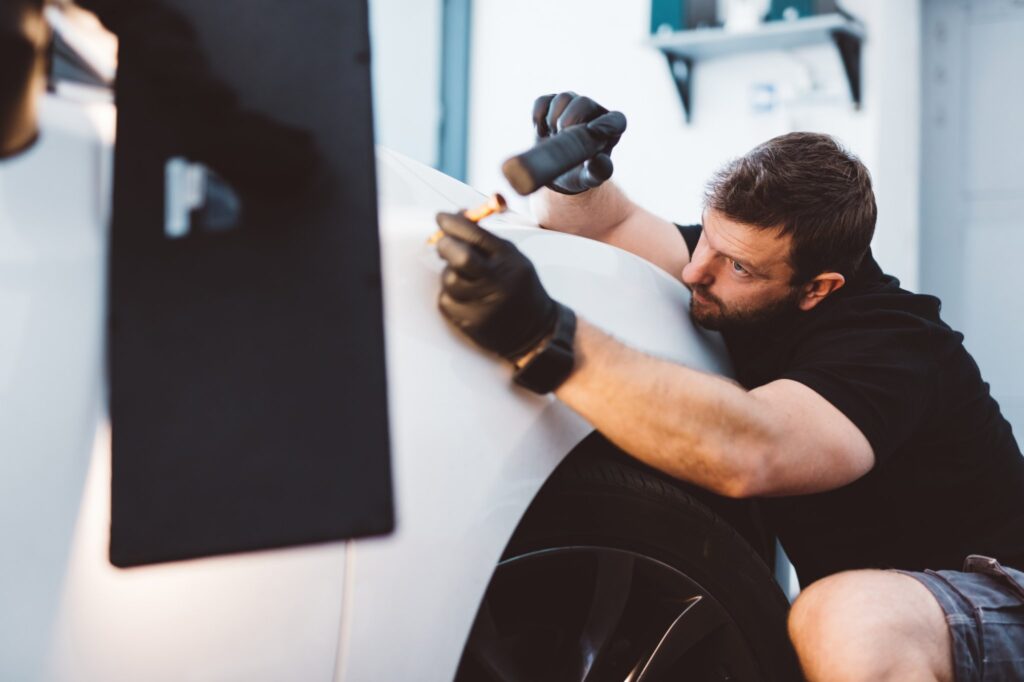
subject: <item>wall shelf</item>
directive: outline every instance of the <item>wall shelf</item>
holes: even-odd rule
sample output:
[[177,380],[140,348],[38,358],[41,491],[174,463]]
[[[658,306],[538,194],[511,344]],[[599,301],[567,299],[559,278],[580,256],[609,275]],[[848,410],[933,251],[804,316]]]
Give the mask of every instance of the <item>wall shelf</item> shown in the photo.
[[710,28],[659,33],[652,36],[651,44],[664,54],[680,96],[687,122],[691,120],[692,110],[691,82],[695,64],[700,60],[744,53],[792,48],[831,42],[838,50],[850,88],[851,96],[855,107],[859,108],[861,101],[861,74],[860,63],[861,47],[865,34],[863,24],[849,16],[841,14],[827,14],[791,20],[767,22],[749,31],[728,31],[722,28]]

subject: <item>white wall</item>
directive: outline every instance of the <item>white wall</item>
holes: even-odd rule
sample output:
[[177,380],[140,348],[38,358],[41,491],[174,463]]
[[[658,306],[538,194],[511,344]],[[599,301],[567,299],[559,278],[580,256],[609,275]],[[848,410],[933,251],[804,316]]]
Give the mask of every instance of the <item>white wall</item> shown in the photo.
[[376,142],[431,166],[436,166],[441,115],[440,74],[442,23],[442,0],[370,0],[370,32],[372,55],[371,59],[375,133]]
[[[481,0],[475,3],[470,92],[470,183],[483,191],[512,192],[499,171],[502,160],[532,145],[531,108],[535,96],[571,89],[627,114],[629,129],[613,154],[616,181],[637,201],[677,223],[699,221],[703,184],[716,167],[772,136],[792,130],[814,130],[834,134],[862,159],[873,174],[880,213],[873,250],[883,267],[913,289],[918,283],[918,197],[920,0],[850,0],[844,6],[865,22],[868,36],[863,57],[863,108],[854,112],[838,54],[831,45],[727,57],[698,63],[695,69],[692,124],[685,125],[680,101],[661,53],[649,46],[649,0],[519,0],[515,3]],[[769,112],[755,112],[751,104],[751,89],[760,84],[774,84],[778,104]]]

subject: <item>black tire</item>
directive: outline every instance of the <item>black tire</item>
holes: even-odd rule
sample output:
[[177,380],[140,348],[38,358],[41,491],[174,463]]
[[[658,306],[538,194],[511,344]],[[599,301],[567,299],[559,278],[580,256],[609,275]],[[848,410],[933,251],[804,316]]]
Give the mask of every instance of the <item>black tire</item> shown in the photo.
[[[786,631],[787,602],[764,561],[737,532],[686,491],[632,460],[602,452],[594,456],[571,456],[551,477],[521,521],[496,570],[479,610],[456,680],[644,680],[725,680],[782,682],[802,679]],[[704,625],[686,625],[694,632],[670,637],[683,630],[680,603],[690,604],[696,597],[706,611]],[[652,651],[661,657],[659,667],[642,661]],[[621,589],[609,588],[618,578],[625,571]],[[574,651],[586,639],[586,652]],[[604,606],[621,598],[627,603]]]

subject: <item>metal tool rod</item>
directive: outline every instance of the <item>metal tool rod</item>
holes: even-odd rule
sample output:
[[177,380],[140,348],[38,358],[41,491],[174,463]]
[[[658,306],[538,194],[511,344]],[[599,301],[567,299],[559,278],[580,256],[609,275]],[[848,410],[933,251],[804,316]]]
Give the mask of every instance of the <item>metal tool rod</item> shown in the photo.
[[[487,202],[474,208],[465,210],[462,215],[473,222],[477,222],[493,214],[505,212],[507,209],[507,203],[503,196],[499,193],[495,193],[488,198]],[[438,230],[429,237],[427,244],[434,245],[444,237],[444,231]]]

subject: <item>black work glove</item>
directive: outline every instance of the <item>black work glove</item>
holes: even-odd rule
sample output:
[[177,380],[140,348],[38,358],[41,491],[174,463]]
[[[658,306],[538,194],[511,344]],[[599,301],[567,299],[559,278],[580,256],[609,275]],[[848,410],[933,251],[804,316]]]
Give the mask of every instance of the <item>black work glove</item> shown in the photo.
[[548,294],[540,282],[533,264],[509,241],[496,236],[460,214],[438,213],[437,222],[445,235],[437,245],[438,253],[448,264],[443,273],[439,306],[443,315],[480,346],[513,361],[531,351],[553,332],[558,312],[558,305]]
[[538,140],[557,134],[562,130],[577,124],[587,124],[588,130],[597,136],[607,140],[606,148],[589,160],[556,178],[548,187],[558,192],[571,195],[580,193],[598,186],[611,177],[613,170],[610,154],[626,128],[626,117],[619,111],[610,112],[589,98],[570,92],[541,96],[534,103],[533,120]]

